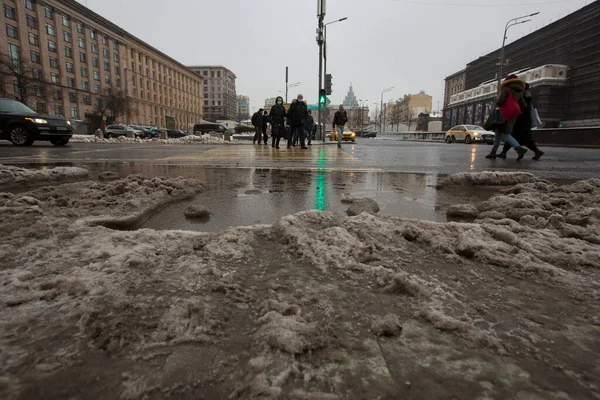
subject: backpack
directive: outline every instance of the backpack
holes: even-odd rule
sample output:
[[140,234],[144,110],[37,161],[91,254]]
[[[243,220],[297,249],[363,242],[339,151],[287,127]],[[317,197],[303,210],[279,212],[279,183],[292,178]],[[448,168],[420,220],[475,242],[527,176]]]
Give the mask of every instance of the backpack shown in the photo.
[[517,117],[523,113],[520,107],[518,102],[514,96],[511,90],[509,88],[508,97],[505,103],[499,106],[503,118],[507,121],[511,120]]
[[252,117],[251,122],[253,126],[256,126],[258,122],[258,113],[255,113]]

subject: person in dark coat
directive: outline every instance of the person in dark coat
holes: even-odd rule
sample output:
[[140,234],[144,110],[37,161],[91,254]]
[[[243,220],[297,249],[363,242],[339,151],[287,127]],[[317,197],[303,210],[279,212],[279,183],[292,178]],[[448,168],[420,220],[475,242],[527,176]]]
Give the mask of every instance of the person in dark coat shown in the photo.
[[[527,147],[535,153],[533,159],[538,161],[545,153],[539,149],[532,135],[532,95],[530,89],[530,85],[526,83],[523,97],[525,101],[526,105],[522,115],[518,116],[513,131],[512,136],[523,146]],[[506,159],[507,154],[511,147],[508,143],[505,143],[503,151],[496,157]]]
[[345,125],[348,121],[348,116],[345,110],[343,105],[339,105],[339,110],[335,113],[333,122],[333,126],[334,132],[337,128],[338,144],[338,148],[342,148],[342,139]]
[[276,100],[276,104],[271,107],[269,116],[271,125],[272,147],[273,148],[279,149],[280,138],[284,136],[285,128],[286,109],[283,105],[283,99],[280,95]]
[[[511,134],[513,132],[516,121],[518,117],[513,117],[495,129],[495,133],[494,144],[491,153],[485,157],[491,159],[495,159],[497,156],[496,152],[500,145],[501,141],[507,143],[517,151],[518,155],[517,160],[521,160],[527,151],[527,150],[518,143]],[[520,79],[515,75],[510,75],[502,82],[500,93],[496,101],[497,106],[503,106],[512,94],[520,107],[523,111],[527,106],[523,97],[523,93],[525,89],[525,82]]]
[[253,140],[253,144],[257,144],[256,143],[258,139],[258,144],[261,145],[262,138],[263,134],[263,109],[261,108],[260,110],[253,115],[251,121],[253,125],[255,128],[255,134]]
[[313,129],[314,127],[314,119],[312,116],[311,110],[307,110],[307,116],[305,122],[304,128],[307,136],[308,145],[310,146],[311,145]]
[[270,118],[267,111],[265,109],[263,112],[263,132],[264,144],[267,145],[268,145],[268,123],[270,122]]
[[303,99],[303,95],[299,94],[296,100],[292,103],[288,112],[288,118],[291,128],[291,134],[292,136],[288,143],[287,147],[290,149],[295,140],[299,140],[301,144],[301,149],[309,149],[305,145],[304,129],[304,125],[307,115],[307,108],[306,104]]

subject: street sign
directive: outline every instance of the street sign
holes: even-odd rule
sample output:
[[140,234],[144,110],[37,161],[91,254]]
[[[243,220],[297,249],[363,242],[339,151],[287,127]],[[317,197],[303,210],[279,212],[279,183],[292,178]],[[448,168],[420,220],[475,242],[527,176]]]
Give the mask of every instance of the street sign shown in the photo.
[[107,119],[107,118],[104,114],[102,117],[103,122],[104,121],[108,120]]
[[330,99],[327,97],[326,96],[326,100],[325,105],[328,107],[331,103]]

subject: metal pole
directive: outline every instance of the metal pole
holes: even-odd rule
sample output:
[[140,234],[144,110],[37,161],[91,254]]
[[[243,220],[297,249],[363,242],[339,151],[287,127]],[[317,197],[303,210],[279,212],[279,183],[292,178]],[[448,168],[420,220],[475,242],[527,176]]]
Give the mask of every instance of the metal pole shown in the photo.
[[286,84],[285,99],[286,105],[288,101],[288,68],[286,65]]
[[323,69],[324,70],[323,75],[326,76],[327,72],[327,33],[326,35],[327,29],[327,25],[323,25],[324,38],[323,45],[324,48],[323,51],[324,64]]
[[[379,120],[380,128],[381,133],[383,133],[383,126],[382,122],[383,118],[382,119],[383,115],[382,115]],[[381,102],[380,109],[383,113],[383,96],[384,92],[382,90],[381,97]]]
[[504,32],[501,50],[500,53],[499,68],[498,72],[497,87],[497,91],[500,92],[500,88],[503,74],[503,68],[505,49],[506,36],[510,21],[508,22],[506,26]]
[[[319,37],[319,89],[318,93],[320,93],[322,88],[323,68],[323,44],[324,42],[322,37]],[[323,142],[325,142],[325,138],[324,133],[322,127],[323,116],[322,115],[322,106],[319,98],[318,101],[318,123],[319,131],[322,137]],[[323,31],[323,25],[324,15],[323,13],[319,15],[319,36],[321,36]]]

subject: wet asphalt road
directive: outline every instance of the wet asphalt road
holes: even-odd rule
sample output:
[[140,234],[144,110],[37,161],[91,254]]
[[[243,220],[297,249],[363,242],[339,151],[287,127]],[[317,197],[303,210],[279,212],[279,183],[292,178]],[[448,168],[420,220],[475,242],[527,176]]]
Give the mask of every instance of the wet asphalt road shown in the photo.
[[531,154],[527,154],[524,160],[516,162],[516,153],[510,151],[508,160],[486,160],[486,156],[492,147],[483,143],[474,145],[400,141],[380,139],[359,139],[355,144],[345,143],[341,151],[332,143],[314,145],[309,150],[289,149],[274,150],[267,146],[253,146],[249,144],[223,146],[213,145],[108,144],[95,144],[73,143],[62,149],[42,142],[27,148],[18,148],[7,142],[0,142],[0,163],[33,167],[59,165],[67,165],[111,169],[127,164],[131,168],[142,165],[149,167],[176,165],[211,167],[231,167],[269,169],[301,169],[319,171],[378,171],[399,172],[432,175],[445,175],[458,172],[491,170],[510,171],[528,171],[546,179],[567,180],[577,180],[591,178],[600,178],[600,149],[563,148],[553,147],[545,148],[546,154],[541,161],[531,161]]

